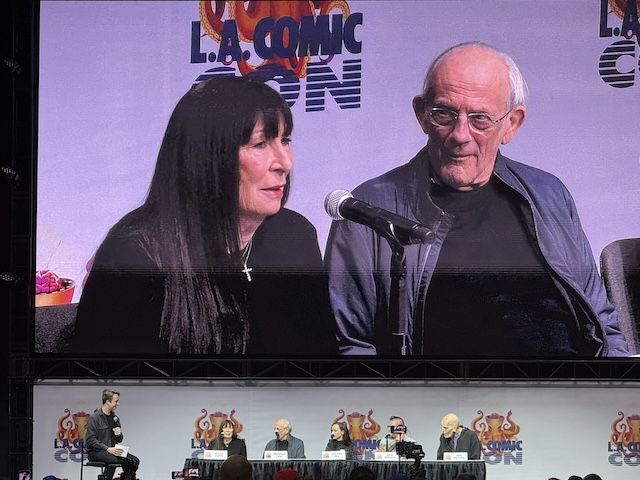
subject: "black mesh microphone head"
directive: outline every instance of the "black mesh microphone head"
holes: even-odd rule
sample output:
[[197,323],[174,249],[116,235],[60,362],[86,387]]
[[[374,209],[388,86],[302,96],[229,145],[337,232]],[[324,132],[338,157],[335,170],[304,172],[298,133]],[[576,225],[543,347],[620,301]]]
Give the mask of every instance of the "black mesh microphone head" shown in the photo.
[[351,193],[345,190],[338,189],[332,191],[325,197],[324,204],[325,210],[330,217],[334,220],[341,220],[345,218],[340,214],[339,210],[340,206],[344,200],[348,198],[352,198]]

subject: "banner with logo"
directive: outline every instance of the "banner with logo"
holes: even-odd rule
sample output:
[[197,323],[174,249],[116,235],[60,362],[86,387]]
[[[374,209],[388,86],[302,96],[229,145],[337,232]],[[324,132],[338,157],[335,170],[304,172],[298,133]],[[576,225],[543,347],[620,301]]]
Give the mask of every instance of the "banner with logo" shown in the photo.
[[[233,421],[241,438],[245,439],[249,459],[261,459],[265,444],[274,437],[274,423],[283,416],[291,422],[293,435],[303,440],[307,459],[319,459],[329,439],[331,424],[338,421],[346,422],[360,458],[372,460],[377,446],[388,430],[389,416],[399,416],[404,419],[409,435],[425,452],[424,462],[436,459],[442,417],[449,412],[457,413],[462,423],[477,434],[483,446],[482,459],[487,463],[487,478],[493,480],[534,480],[597,473],[604,479],[635,480],[640,470],[640,407],[638,389],[609,386],[548,387],[537,384],[510,387],[405,385],[371,384],[360,386],[343,384],[319,385],[267,384],[251,388],[223,383],[181,385],[108,385],[121,393],[117,412],[122,424],[125,445],[141,460],[139,478],[170,479],[172,471],[181,470],[186,458],[202,458],[203,450],[218,433],[218,426],[226,419]],[[48,475],[71,479],[79,477],[82,439],[89,415],[99,407],[103,384],[75,386],[42,384],[34,388],[34,479],[39,480]],[[95,468],[83,473],[94,479]]]
[[[472,1],[302,1],[256,3],[248,13],[243,2],[186,1],[136,2],[41,2],[38,152],[38,193],[36,266],[40,285],[36,305],[73,304],[79,300],[91,259],[110,227],[144,200],[168,117],[179,98],[195,83],[219,74],[259,75],[286,98],[294,115],[293,147],[295,159],[289,208],[304,214],[316,227],[323,250],[331,220],[322,207],[325,196],[334,189],[350,190],[363,181],[407,162],[427,142],[410,106],[413,96],[420,92],[426,68],[438,53],[459,42],[482,40],[508,52],[519,64],[530,86],[527,120],[515,139],[502,149],[507,156],[556,174],[571,190],[596,256],[611,240],[638,236],[640,140],[638,105],[640,101],[640,30],[636,2],[624,0],[586,2],[581,0],[524,2],[502,0]],[[60,351],[57,339],[72,320],[63,319],[58,332],[43,332],[37,343],[40,352]]]

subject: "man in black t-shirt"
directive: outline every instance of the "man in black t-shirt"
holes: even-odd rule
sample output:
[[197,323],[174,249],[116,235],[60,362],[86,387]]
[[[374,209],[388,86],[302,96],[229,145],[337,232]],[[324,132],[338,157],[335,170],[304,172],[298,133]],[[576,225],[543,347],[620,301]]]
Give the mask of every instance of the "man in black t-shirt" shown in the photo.
[[[346,220],[333,221],[324,258],[328,266],[331,302],[338,326],[340,352],[347,355],[400,354],[440,357],[628,356],[628,345],[617,324],[617,313],[608,299],[572,197],[560,180],[551,174],[503,156],[498,148],[510,142],[523,124],[527,111],[525,104],[526,82],[512,58],[483,42],[468,42],[451,47],[434,60],[426,75],[423,91],[413,99],[414,113],[429,142],[411,161],[362,184],[353,191],[354,197],[418,223],[433,232],[431,243],[402,245],[402,238],[383,238],[366,226]],[[400,251],[406,269],[397,267]]]

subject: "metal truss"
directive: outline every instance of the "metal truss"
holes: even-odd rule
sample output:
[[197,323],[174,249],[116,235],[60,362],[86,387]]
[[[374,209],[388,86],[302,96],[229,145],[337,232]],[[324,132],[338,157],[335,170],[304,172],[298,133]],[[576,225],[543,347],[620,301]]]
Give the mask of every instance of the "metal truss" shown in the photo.
[[10,376],[35,382],[49,379],[72,380],[157,380],[176,381],[187,380],[210,381],[229,380],[246,382],[275,381],[303,381],[326,382],[346,380],[360,382],[378,381],[461,382],[489,381],[494,382],[527,381],[561,382],[572,381],[601,381],[640,382],[640,359],[630,358],[619,359],[545,360],[498,360],[484,359],[472,360],[464,359],[438,360],[367,357],[320,359],[274,359],[254,358],[250,359],[136,358],[93,358],[89,359],[53,358],[23,358],[12,361]]

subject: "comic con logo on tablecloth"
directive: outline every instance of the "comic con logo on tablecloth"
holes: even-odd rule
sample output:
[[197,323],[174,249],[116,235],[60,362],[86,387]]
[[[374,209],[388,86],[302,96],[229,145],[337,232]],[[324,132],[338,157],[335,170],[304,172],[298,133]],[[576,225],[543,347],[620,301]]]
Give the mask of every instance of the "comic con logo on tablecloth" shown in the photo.
[[620,466],[626,465],[633,466],[640,466],[640,414],[633,414],[625,417],[624,412],[620,411],[618,413],[619,417],[612,422],[610,438],[608,444],[608,451],[610,452],[608,460],[611,465]]
[[59,462],[65,463],[70,461],[77,462],[82,462],[83,439],[86,426],[91,414],[81,411],[73,413],[68,409],[64,409],[64,415],[58,419],[56,436],[53,443],[54,451],[54,459]]
[[201,411],[201,415],[196,418],[194,424],[194,432],[191,440],[192,458],[197,458],[202,457],[203,450],[205,450],[211,441],[213,441],[221,432],[220,427],[226,420],[230,420],[234,425],[236,434],[239,436],[243,430],[243,424],[234,417],[236,410],[232,409],[228,414],[220,411],[216,411],[210,414],[204,407]]
[[476,433],[481,442],[483,447],[482,458],[486,463],[491,465],[503,463],[505,465],[522,465],[523,457],[523,451],[522,442],[517,435],[521,432],[521,427],[512,420],[512,411],[508,411],[506,416],[494,412],[486,416],[482,410],[477,411],[478,416],[471,422],[470,429]]
[[358,40],[359,28],[363,23],[363,13],[352,13],[349,4],[346,0],[311,1],[307,0],[273,1],[209,1],[199,1],[199,21],[193,21],[191,27],[191,64],[201,64],[209,68],[196,79],[196,83],[218,75],[238,75],[255,77],[268,82],[283,96],[289,105],[303,104],[306,112],[324,111],[327,97],[342,110],[360,108],[361,88],[362,42]]
[[373,417],[373,411],[371,408],[366,415],[356,411],[348,414],[342,409],[338,410],[339,415],[332,420],[331,425],[340,422],[347,422],[349,435],[355,446],[358,459],[363,460],[374,460],[374,452],[377,448],[380,441],[377,434],[381,431],[381,425],[375,421]]
[[600,38],[619,39],[612,42],[604,50],[599,59],[599,74],[603,81],[612,87],[619,88],[637,87],[640,82],[640,21],[638,15],[640,8],[640,0],[601,0],[600,21]]

